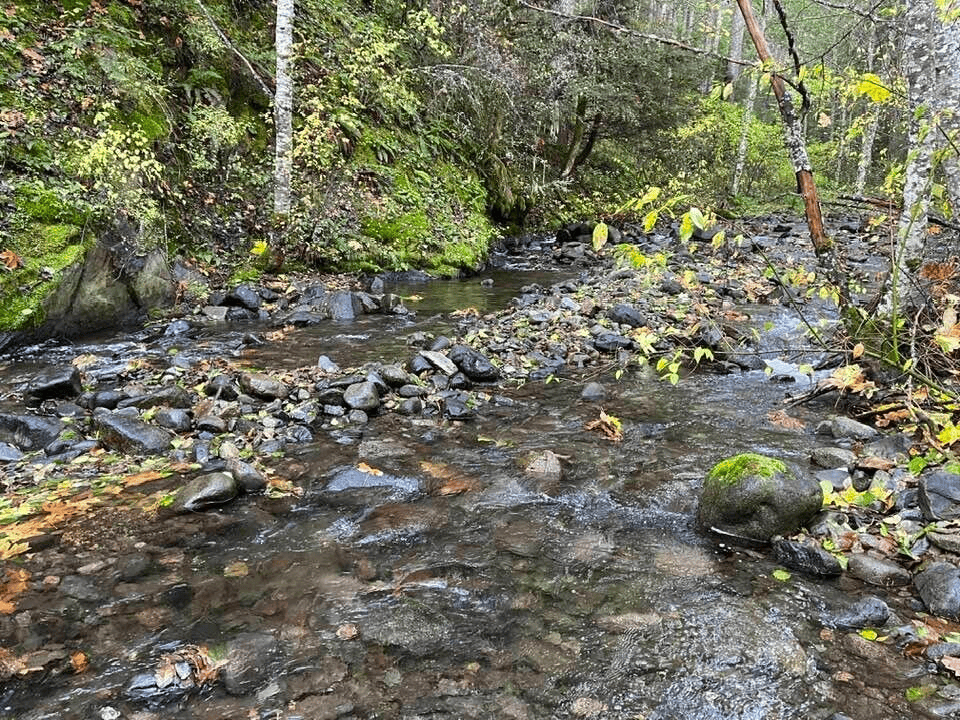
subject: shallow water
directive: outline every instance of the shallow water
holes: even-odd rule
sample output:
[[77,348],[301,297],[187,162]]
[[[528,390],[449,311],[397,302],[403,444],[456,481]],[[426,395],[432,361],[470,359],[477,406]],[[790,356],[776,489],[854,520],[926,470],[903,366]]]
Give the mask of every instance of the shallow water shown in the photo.
[[[760,371],[731,375],[695,374],[675,387],[644,374],[563,379],[516,388],[470,423],[377,416],[362,431],[321,438],[279,462],[280,471],[307,489],[291,510],[248,497],[214,514],[222,523],[180,526],[181,541],[157,554],[154,570],[132,583],[98,581],[105,602],[82,601],[52,593],[27,610],[39,634],[85,648],[93,666],[85,674],[50,676],[39,686],[15,681],[0,691],[0,714],[27,719],[150,717],[177,718],[486,718],[747,719],[827,718],[840,711],[857,720],[927,716],[904,701],[904,690],[917,683],[917,666],[889,649],[823,629],[822,616],[864,594],[881,594],[895,607],[903,598],[850,581],[776,580],[763,553],[726,547],[705,536],[694,522],[698,487],[706,470],[720,458],[743,451],[770,453],[805,463],[822,411],[789,410],[805,427],[785,430],[768,418],[782,406],[785,389],[807,380],[799,371],[787,386]],[[343,365],[406,357],[405,337],[415,330],[445,331],[455,322],[443,313],[454,308],[498,309],[520,285],[551,279],[507,272],[483,289],[477,280],[393,289],[422,295],[416,318],[367,317],[349,324],[298,330],[267,346],[244,346],[241,330],[208,330],[180,350],[199,355],[233,351],[252,365],[276,369],[314,363],[324,353]],[[183,693],[137,694],[135,676],[154,672],[161,655],[191,642],[222,650],[251,636],[272,639],[257,661],[251,695],[229,696],[219,682]],[[159,358],[169,351],[168,340],[142,337],[83,343],[61,352],[116,356],[121,363],[136,354]],[[531,457],[548,449],[563,458],[563,478],[540,480],[523,472]],[[601,409],[622,419],[625,439],[617,444],[583,428]],[[600,405],[579,399],[585,379],[602,380],[610,398]],[[60,356],[52,351],[8,365],[8,377]],[[766,311],[762,321],[796,326],[783,309]]]

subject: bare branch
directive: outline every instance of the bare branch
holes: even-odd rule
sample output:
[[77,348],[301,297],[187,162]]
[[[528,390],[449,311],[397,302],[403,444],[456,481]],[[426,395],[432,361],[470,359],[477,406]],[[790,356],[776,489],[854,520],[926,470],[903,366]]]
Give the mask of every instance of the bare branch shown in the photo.
[[684,50],[692,53],[711,57],[741,66],[750,67],[753,63],[725,56],[707,49],[690,45],[674,39],[643,32],[592,16],[572,14],[540,6],[525,0],[518,0],[520,5],[539,12],[570,20],[589,22],[609,29],[616,33],[651,41]]
[[219,26],[211,14],[200,0],[195,1],[217,34],[223,44],[237,56],[243,63],[264,94],[269,97],[273,97],[273,91],[260,76],[247,59],[230,40],[223,30]]

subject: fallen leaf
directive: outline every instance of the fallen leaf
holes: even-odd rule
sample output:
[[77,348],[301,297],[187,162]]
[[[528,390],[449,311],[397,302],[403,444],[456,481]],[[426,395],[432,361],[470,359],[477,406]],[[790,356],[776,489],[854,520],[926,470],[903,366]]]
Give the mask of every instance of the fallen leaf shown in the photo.
[[163,473],[155,471],[145,471],[124,477],[122,481],[125,486],[130,487],[134,487],[163,478],[168,476],[168,473]]
[[867,456],[858,459],[856,464],[858,468],[865,469],[882,470],[887,471],[895,467],[895,463],[889,460],[875,456]]
[[223,573],[225,577],[246,577],[249,573],[249,567],[244,561],[237,561],[226,566]]
[[16,605],[14,601],[16,597],[24,592],[28,587],[28,581],[31,575],[28,571],[21,569],[6,569],[5,578],[0,586],[0,614],[9,615],[15,611]]
[[0,262],[6,269],[11,271],[24,266],[24,262],[23,259],[10,249],[7,249],[0,253]]
[[618,418],[608,415],[601,409],[599,419],[587,422],[584,429],[591,430],[599,430],[608,439],[614,442],[618,442],[623,439],[622,428],[622,423]]
[[443,464],[421,461],[420,466],[421,470],[440,483],[428,483],[428,490],[432,495],[448,496],[470,491],[479,487],[479,481],[452,467]]
[[805,423],[798,419],[790,416],[783,410],[779,410],[774,412],[769,413],[767,417],[771,423],[785,429],[798,430],[805,428]]
[[76,651],[70,655],[70,664],[76,673],[82,673],[87,669],[89,665],[87,656],[81,651]]
[[948,670],[956,677],[960,678],[960,657],[948,656],[943,656],[940,660],[941,665]]
[[364,473],[379,477],[384,475],[383,471],[372,467],[363,462],[360,462],[357,467],[359,471]]

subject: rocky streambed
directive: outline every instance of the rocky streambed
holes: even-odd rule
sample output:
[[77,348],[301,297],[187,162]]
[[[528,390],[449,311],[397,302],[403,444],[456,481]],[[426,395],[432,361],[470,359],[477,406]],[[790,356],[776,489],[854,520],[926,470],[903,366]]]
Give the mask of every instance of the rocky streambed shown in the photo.
[[[4,495],[0,549],[6,558],[0,596],[0,714],[29,718],[357,717],[852,718],[944,717],[959,709],[960,691],[951,678],[956,614],[950,479],[932,473],[917,480],[903,468],[911,441],[832,415],[829,396],[818,404],[784,408],[785,390],[809,381],[804,364],[822,361],[822,354],[786,355],[804,344],[801,322],[782,302],[794,290],[760,271],[791,226],[770,222],[740,244],[713,245],[706,236],[683,249],[668,235],[625,235],[649,262],[629,268],[593,253],[580,228],[512,244],[501,260],[505,269],[462,282],[424,284],[389,276],[365,282],[281,278],[222,290],[139,332],[66,345],[51,343],[24,349],[3,359],[0,434]],[[824,483],[826,508],[804,535],[749,549],[710,537],[695,521],[701,478],[717,460],[743,450],[784,457]],[[812,259],[780,252],[780,268],[798,275]],[[871,258],[869,242],[849,228],[848,246]],[[805,313],[830,321],[829,308],[807,302]]]

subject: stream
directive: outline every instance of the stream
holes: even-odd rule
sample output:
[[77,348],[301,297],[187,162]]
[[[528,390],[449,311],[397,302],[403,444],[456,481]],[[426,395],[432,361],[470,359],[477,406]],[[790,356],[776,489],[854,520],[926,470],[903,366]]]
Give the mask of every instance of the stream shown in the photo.
[[[273,460],[280,475],[305,488],[302,496],[285,503],[250,495],[220,509],[157,522],[158,528],[119,526],[101,548],[75,561],[66,547],[39,552],[45,574],[83,579],[84,590],[25,596],[13,618],[14,638],[27,648],[52,641],[84,650],[92,666],[85,671],[11,681],[0,688],[0,718],[44,719],[193,718],[606,718],[619,720],[888,719],[931,716],[907,703],[904,692],[927,677],[920,663],[824,621],[862,596],[879,595],[894,609],[911,607],[908,591],[865,586],[855,579],[777,578],[765,550],[731,547],[706,536],[695,522],[698,491],[706,470],[723,457],[748,450],[806,463],[828,406],[791,408],[803,428],[782,428],[767,417],[783,407],[784,394],[810,381],[794,365],[780,362],[775,372],[693,373],[673,386],[650,373],[562,378],[488,390],[495,397],[475,419],[463,421],[381,414],[366,425],[325,433]],[[450,311],[471,308],[482,314],[505,307],[523,284],[556,282],[557,273],[505,269],[490,274],[492,288],[473,280],[392,286],[392,293],[417,297],[415,317],[372,315],[347,323],[300,328],[264,345],[244,341],[257,326],[212,326],[186,341],[143,332],[26,349],[0,363],[0,382],[10,382],[42,367],[88,353],[102,359],[96,371],[106,375],[136,358],[162,365],[175,351],[188,361],[223,355],[270,371],[314,365],[322,354],[344,367],[403,357],[412,332],[454,333]],[[213,658],[230,656],[218,679],[195,686],[176,654],[188,646],[206,647]],[[747,308],[753,324],[773,323],[783,337],[794,338],[798,323],[783,306]],[[601,409],[623,421],[624,440],[616,443],[584,428]],[[562,477],[543,477],[524,471],[545,450],[561,457]],[[608,396],[600,403],[581,399],[584,383],[602,382]],[[155,680],[170,655],[170,683],[160,688]],[[104,564],[88,574],[75,570],[79,562]],[[123,572],[140,558],[142,571]]]

